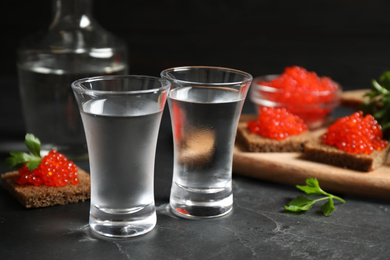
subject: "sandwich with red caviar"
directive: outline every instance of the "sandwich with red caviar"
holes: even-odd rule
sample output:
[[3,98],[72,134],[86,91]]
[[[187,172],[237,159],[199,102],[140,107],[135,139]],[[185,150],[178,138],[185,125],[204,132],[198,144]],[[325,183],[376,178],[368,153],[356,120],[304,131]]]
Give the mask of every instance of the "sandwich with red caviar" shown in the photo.
[[40,154],[40,140],[31,134],[26,134],[25,143],[31,153],[17,152],[11,152],[9,157],[5,160],[5,165],[10,168],[17,168],[18,170],[6,173],[1,176],[3,187],[19,201],[24,207],[29,208],[47,207],[57,205],[62,205],[86,200],[90,198],[90,175],[76,166],[73,162],[68,160],[64,155],[54,150],[50,151],[47,155],[42,158]]
[[381,126],[372,115],[368,114],[364,116],[362,111],[358,111],[351,115],[340,118],[328,128],[326,132],[321,137],[306,144],[304,152],[305,158],[315,161],[364,172],[372,171],[380,167],[386,162],[388,154],[388,142],[384,140]]
[[313,138],[313,134],[308,129],[308,127],[300,117],[289,112],[286,108],[262,107],[259,112],[257,119],[239,123],[237,133],[237,140],[247,151],[252,152],[303,152],[305,144]]

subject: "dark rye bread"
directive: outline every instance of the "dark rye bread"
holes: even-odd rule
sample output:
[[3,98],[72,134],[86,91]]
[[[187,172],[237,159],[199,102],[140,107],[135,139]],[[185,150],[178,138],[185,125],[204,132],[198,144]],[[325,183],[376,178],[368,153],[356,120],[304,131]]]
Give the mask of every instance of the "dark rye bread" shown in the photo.
[[19,201],[25,208],[37,208],[68,204],[86,200],[90,198],[90,175],[83,170],[79,168],[78,172],[79,184],[75,185],[68,185],[60,187],[47,186],[43,185],[39,186],[21,186],[15,182],[15,177],[18,176],[18,171],[9,172],[2,175],[2,181],[3,187]]
[[237,133],[237,140],[247,151],[252,152],[303,152],[305,144],[311,140],[319,135],[318,131],[314,132],[306,131],[301,134],[297,136],[291,136],[283,140],[275,140],[268,138],[263,137],[257,134],[252,133],[251,131],[247,129],[247,122],[240,122],[238,126]]
[[351,108],[355,109],[359,109],[363,102],[367,101],[370,99],[364,95],[370,91],[370,89],[359,89],[355,90],[343,91],[340,98],[341,104],[342,106]]
[[381,151],[376,150],[370,155],[348,153],[338,149],[332,146],[321,144],[321,138],[316,139],[311,141],[305,145],[304,154],[304,158],[310,160],[322,163],[329,164],[336,166],[350,169],[358,171],[367,172],[372,171],[382,166],[386,162],[388,154],[388,148]]

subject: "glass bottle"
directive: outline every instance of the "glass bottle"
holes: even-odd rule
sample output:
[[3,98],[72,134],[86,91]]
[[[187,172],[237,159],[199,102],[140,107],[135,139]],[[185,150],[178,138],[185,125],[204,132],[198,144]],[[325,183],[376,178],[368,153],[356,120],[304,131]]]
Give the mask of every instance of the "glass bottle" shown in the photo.
[[53,17],[49,28],[30,36],[22,41],[18,49],[17,61],[19,84],[23,111],[27,132],[33,134],[41,140],[42,145],[41,150],[43,154],[55,149],[74,160],[86,158],[87,154],[86,140],[80,115],[71,88],[71,84],[74,80],[91,76],[114,74],[127,74],[127,48],[123,42],[101,27],[92,16],[92,0],[53,0]]

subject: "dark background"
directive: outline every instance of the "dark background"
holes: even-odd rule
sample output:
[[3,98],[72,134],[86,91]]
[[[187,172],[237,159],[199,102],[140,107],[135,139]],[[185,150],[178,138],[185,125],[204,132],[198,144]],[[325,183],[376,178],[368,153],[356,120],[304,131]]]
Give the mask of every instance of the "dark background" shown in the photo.
[[[345,85],[353,87],[364,87],[370,80],[390,67],[390,1],[386,0],[261,0],[194,0],[190,1],[176,0],[94,0],[94,15],[101,25],[126,41],[129,48],[132,73],[145,73],[158,75],[161,70],[167,67],[182,65],[211,65],[226,66],[244,70],[251,73],[255,76],[268,73],[278,73],[287,65],[300,65],[324,75],[328,75]],[[0,5],[2,42],[1,76],[16,76],[15,47],[22,37],[49,25],[51,17],[51,0],[46,0],[2,0]]]
[[[209,65],[230,67],[246,71],[255,76],[272,73],[281,73],[285,66],[298,65],[322,75],[329,76],[342,85],[344,89],[369,88],[371,80],[390,68],[390,21],[389,16],[390,0],[294,0],[227,0],[223,1],[203,0],[186,1],[182,0],[94,0],[93,13],[102,26],[127,42],[129,49],[130,73],[158,76],[160,71],[165,68],[184,65]],[[0,74],[2,93],[0,100],[0,130],[9,138],[23,135],[24,131],[17,132],[9,130],[9,124],[18,124],[23,128],[22,117],[6,116],[9,109],[20,110],[16,72],[16,49],[18,42],[26,35],[46,27],[50,24],[52,7],[50,0],[1,0],[0,6],[1,45]]]

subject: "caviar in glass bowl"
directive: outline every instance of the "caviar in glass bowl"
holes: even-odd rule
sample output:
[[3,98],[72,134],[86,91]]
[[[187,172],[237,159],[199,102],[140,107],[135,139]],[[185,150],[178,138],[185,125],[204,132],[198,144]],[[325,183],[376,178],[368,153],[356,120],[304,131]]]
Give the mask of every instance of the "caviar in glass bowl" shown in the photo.
[[303,68],[296,66],[286,68],[283,74],[277,75],[268,75],[255,78],[252,84],[250,92],[250,99],[256,106],[259,113],[261,107],[284,107],[290,112],[302,118],[310,129],[315,129],[324,126],[334,108],[338,106],[340,102],[341,87],[335,82],[328,77],[320,77],[314,72],[310,72]]

